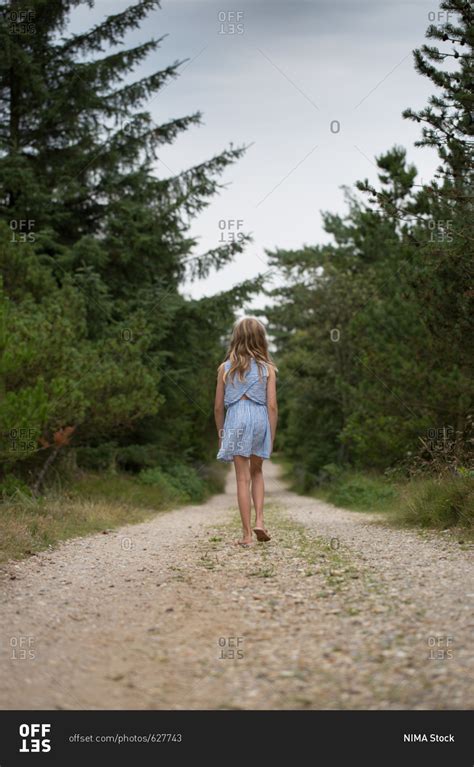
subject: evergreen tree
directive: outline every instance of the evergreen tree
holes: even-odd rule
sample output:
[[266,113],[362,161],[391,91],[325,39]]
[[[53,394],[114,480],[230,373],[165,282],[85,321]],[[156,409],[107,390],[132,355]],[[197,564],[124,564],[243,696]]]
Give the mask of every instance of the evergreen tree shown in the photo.
[[[125,35],[140,25],[160,4],[154,0],[143,0],[106,19],[83,34],[67,34],[69,14],[81,1],[13,0],[0,8],[0,218],[9,226],[1,229],[4,303],[10,305],[0,373],[5,397],[1,420],[4,437],[17,426],[15,419],[33,424],[44,443],[51,444],[51,434],[67,427],[74,428],[74,444],[95,450],[106,444],[127,448],[134,438],[149,444],[149,453],[163,457],[168,450],[199,460],[208,455],[211,413],[206,413],[205,424],[189,397],[190,386],[178,384],[193,369],[215,370],[221,352],[223,323],[232,320],[229,311],[209,335],[205,315],[199,312],[199,302],[189,302],[179,294],[184,278],[204,276],[242,251],[249,237],[196,255],[197,241],[190,235],[190,223],[220,189],[219,175],[245,151],[230,147],[210,159],[175,176],[159,178],[154,167],[161,147],[175,141],[183,131],[200,123],[199,112],[155,125],[146,104],[179,73],[180,61],[135,81],[130,74],[163,42],[163,37],[127,49]],[[164,436],[161,423],[152,419],[166,407],[167,411],[182,415],[184,433]],[[193,366],[189,362],[189,339],[202,337],[207,341],[195,349]],[[11,354],[15,346],[21,351],[18,363],[12,368]],[[18,460],[7,448],[9,462]],[[47,404],[36,407],[34,397]]]
[[473,218],[472,214],[473,56],[473,16],[471,6],[459,0],[448,0],[440,5],[445,17],[442,26],[428,28],[428,37],[445,42],[448,51],[425,45],[415,53],[415,67],[442,91],[421,111],[406,110],[405,116],[424,124],[420,145],[436,147],[441,165],[433,182],[417,191],[415,167],[407,165],[405,151],[398,146],[378,158],[379,186],[360,181],[357,188],[372,195],[369,202],[348,194],[348,213],[344,216],[324,215],[325,230],[332,235],[332,244],[290,252],[277,251],[269,256],[284,275],[286,286],[270,293],[279,301],[266,309],[272,325],[283,375],[283,417],[279,443],[299,467],[301,485],[306,489],[334,470],[333,464],[348,462],[366,468],[385,468],[407,461],[410,455],[438,435],[454,435],[458,455],[467,456],[472,409],[472,310]]

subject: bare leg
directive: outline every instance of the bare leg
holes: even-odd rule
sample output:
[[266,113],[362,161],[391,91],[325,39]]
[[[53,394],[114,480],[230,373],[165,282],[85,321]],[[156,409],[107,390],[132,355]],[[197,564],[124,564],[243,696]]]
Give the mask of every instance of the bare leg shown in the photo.
[[243,534],[242,543],[252,543],[251,516],[250,481],[249,459],[242,456],[234,456],[234,465],[236,474],[237,490],[237,498],[242,522]]
[[251,490],[256,516],[256,520],[255,527],[264,529],[264,519],[263,515],[264,497],[264,490],[265,492],[263,473],[263,459],[253,454],[250,459]]

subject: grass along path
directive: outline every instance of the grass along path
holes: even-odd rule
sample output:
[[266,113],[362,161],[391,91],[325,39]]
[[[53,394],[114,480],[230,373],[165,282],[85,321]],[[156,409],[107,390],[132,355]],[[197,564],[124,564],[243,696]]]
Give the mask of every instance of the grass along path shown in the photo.
[[[191,503],[192,497],[184,486],[173,487],[163,474],[159,472],[158,483],[145,483],[138,478],[123,473],[103,474],[83,473],[63,489],[51,490],[38,498],[21,492],[11,499],[0,502],[0,564],[11,559],[20,559],[54,547],[58,542],[98,532],[108,532],[112,529],[128,524],[141,522],[186,503]],[[197,475],[198,486],[193,489],[198,498],[194,497],[195,502],[223,489],[225,484],[224,467],[219,465],[206,472],[206,479],[201,480]]]
[[[388,529],[373,514],[355,514],[289,492],[279,478],[279,467],[267,464],[268,519],[273,541],[244,549],[231,544],[239,532],[234,496],[234,478],[229,474],[227,493],[216,496],[202,505],[182,508],[141,524],[61,544],[59,548],[5,567],[2,577],[1,708],[409,708],[470,708],[473,704],[471,651],[473,586],[470,553],[447,536]],[[32,636],[33,659],[12,659],[12,638]]]

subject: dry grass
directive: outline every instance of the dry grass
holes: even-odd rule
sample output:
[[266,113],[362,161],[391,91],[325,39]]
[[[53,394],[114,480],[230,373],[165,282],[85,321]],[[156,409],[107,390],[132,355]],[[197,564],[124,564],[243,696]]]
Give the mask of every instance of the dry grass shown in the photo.
[[19,497],[16,501],[0,504],[0,563],[10,559],[20,559],[54,545],[58,542],[75,537],[103,531],[125,524],[141,522],[156,514],[156,510],[137,507],[101,499],[93,500],[64,498],[59,497],[45,498],[36,501],[25,497]]
[[20,559],[55,545],[59,541],[104,531],[126,524],[139,523],[155,515],[189,503],[199,503],[214,493],[222,492],[225,484],[226,471],[219,466],[206,472],[199,488],[199,494],[193,496],[188,487],[161,481],[156,483],[146,484],[133,477],[123,474],[107,474],[83,473],[70,484],[62,488],[50,489],[44,496],[36,498],[18,489],[12,499],[0,502],[0,563],[12,559]]

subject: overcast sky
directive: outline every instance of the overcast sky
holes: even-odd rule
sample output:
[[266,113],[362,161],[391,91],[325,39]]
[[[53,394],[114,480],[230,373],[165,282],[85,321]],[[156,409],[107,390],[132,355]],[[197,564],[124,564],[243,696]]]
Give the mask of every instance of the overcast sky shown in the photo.
[[[189,286],[185,292],[196,297],[225,289],[266,269],[265,249],[298,247],[328,240],[321,226],[320,211],[344,212],[343,186],[352,186],[357,179],[376,179],[374,157],[396,144],[403,145],[425,181],[431,177],[437,164],[434,152],[412,146],[419,135],[419,126],[401,118],[403,108],[424,106],[433,86],[414,70],[412,50],[423,43],[426,28],[438,13],[438,5],[431,0],[383,3],[378,0],[292,0],[286,3],[269,0],[224,3],[217,0],[162,0],[162,8],[150,15],[140,31],[128,36],[127,45],[168,33],[159,50],[136,73],[136,78],[180,59],[189,59],[180,76],[151,100],[148,108],[158,123],[201,110],[204,125],[190,128],[162,152],[156,171],[166,176],[204,161],[230,145],[251,145],[245,157],[227,170],[223,179],[229,186],[194,223],[192,232],[200,237],[199,253],[216,246],[237,229],[252,233],[254,240],[233,264],[206,279]],[[131,4],[120,0],[99,0],[92,11],[84,5],[73,14],[72,30],[82,30]]]

